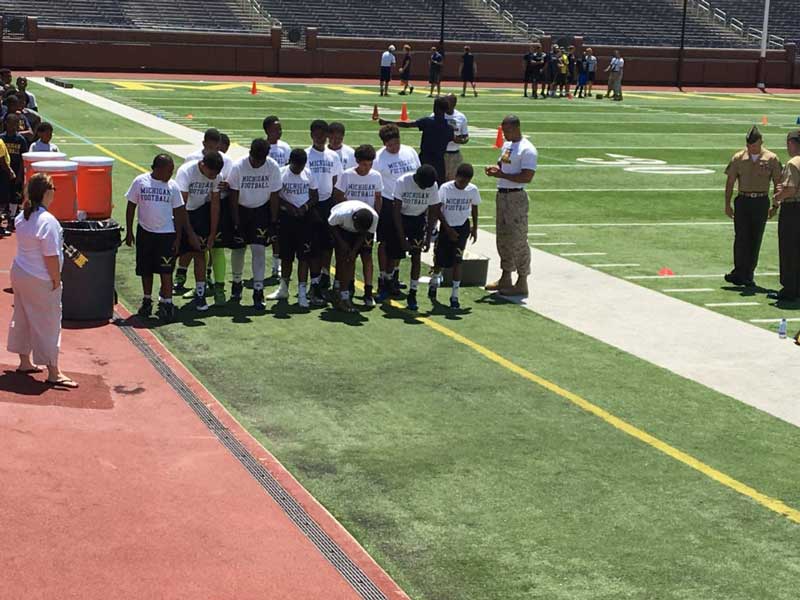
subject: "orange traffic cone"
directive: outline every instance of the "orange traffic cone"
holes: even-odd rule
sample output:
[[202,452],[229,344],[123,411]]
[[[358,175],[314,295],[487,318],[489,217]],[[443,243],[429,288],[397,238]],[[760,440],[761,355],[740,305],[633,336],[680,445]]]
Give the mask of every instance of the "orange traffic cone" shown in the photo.
[[193,119],[193,115],[190,113],[186,115],[186,118],[190,120]]
[[252,94],[250,95],[255,95],[258,93],[257,89],[257,85],[256,81],[253,81],[252,84],[250,93]]
[[665,267],[661,269],[660,269],[658,273],[659,276],[666,277],[674,276],[676,274],[670,268],[666,267]]
[[499,126],[497,131],[497,135],[494,147],[499,149],[503,146],[504,142],[504,138],[502,128],[503,127]]
[[400,121],[404,122],[408,121],[407,103],[403,102],[402,105],[401,110]]
[[768,125],[768,119],[766,115],[765,115],[763,116],[762,117],[761,124],[765,126]]
[[377,104],[375,104],[374,107],[372,115],[372,119],[373,121],[377,121],[379,118],[379,113]]

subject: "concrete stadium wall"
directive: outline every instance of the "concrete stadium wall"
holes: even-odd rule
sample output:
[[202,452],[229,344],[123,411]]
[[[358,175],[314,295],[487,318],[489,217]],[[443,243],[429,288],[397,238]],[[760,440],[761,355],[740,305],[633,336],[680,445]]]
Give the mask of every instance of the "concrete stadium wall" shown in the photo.
[[[280,27],[262,35],[244,34],[150,31],[115,29],[39,26],[35,18],[29,18],[25,39],[0,39],[0,64],[17,69],[195,73],[204,74],[254,74],[305,77],[353,77],[373,80],[377,78],[379,54],[390,41],[358,38],[334,38],[318,36],[314,29],[308,29],[304,48],[283,44]],[[750,87],[757,83],[761,67],[768,87],[800,87],[800,65],[795,44],[787,44],[784,49],[770,50],[762,66],[757,50],[725,49],[686,49],[682,72],[684,84]],[[626,60],[625,79],[628,84],[673,85],[677,79],[678,49],[657,47],[621,47]],[[478,67],[478,79],[486,81],[518,81],[522,75],[522,55],[528,50],[525,44],[470,42]],[[426,81],[429,50],[436,40],[393,40],[399,49],[406,42],[413,46],[412,80]],[[447,42],[444,78],[458,79],[458,58],[466,42]],[[602,70],[609,63],[614,47],[594,46]],[[575,38],[576,47],[582,47],[582,38]],[[551,40],[544,38],[544,46],[549,47]],[[600,82],[605,81],[605,75],[599,72]]]

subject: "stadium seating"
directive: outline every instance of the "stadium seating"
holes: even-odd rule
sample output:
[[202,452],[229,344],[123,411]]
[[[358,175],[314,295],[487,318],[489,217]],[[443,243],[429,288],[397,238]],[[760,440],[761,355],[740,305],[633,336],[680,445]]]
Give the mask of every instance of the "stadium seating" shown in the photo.
[[97,27],[140,28],[156,29],[237,31],[269,28],[270,22],[265,18],[255,15],[236,0],[218,0],[214,2],[201,2],[194,0],[73,0],[67,3],[54,2],[50,0],[27,0],[23,3],[12,0],[0,0],[0,13],[6,16],[15,15],[37,16],[43,25],[87,25]]
[[[771,0],[770,7],[770,14],[769,33],[782,37],[787,41],[800,42],[800,3],[796,0]],[[714,0],[711,5],[725,11],[728,21],[733,18],[743,22],[745,31],[751,27],[761,31],[763,24],[763,13],[764,3],[750,0]]]

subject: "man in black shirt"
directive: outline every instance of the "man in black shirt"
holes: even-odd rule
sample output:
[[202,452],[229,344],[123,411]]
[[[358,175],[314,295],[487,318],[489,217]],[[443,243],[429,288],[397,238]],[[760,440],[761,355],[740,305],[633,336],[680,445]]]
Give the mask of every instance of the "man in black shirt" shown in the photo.
[[537,85],[541,80],[543,83],[542,73],[545,66],[546,56],[542,51],[541,44],[535,43],[531,45],[530,50],[524,57],[525,66],[524,85],[524,97],[528,96],[527,92],[529,83],[531,84],[532,92],[531,97],[537,99]]
[[435,45],[431,49],[429,80],[430,86],[430,93],[428,97],[433,97],[434,87],[437,91],[437,96],[441,94],[441,75],[444,58]]
[[449,101],[445,98],[438,98],[434,101],[433,110],[433,116],[424,118],[409,122],[396,122],[379,119],[380,126],[392,124],[402,128],[416,128],[422,131],[419,156],[421,163],[433,166],[437,173],[437,183],[441,184],[445,182],[445,162],[444,157],[448,143],[454,140],[454,131],[447,121],[445,116],[449,108]]

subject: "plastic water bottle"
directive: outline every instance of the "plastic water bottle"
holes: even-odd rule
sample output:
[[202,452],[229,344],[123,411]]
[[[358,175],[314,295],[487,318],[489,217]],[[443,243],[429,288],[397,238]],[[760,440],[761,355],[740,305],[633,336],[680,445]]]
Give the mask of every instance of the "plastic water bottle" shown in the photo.
[[787,323],[786,318],[782,318],[779,327],[779,331],[778,331],[780,339],[786,339],[787,335]]

